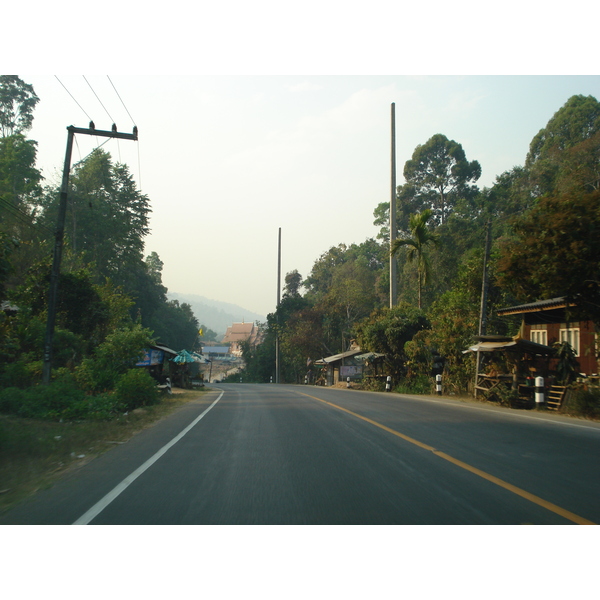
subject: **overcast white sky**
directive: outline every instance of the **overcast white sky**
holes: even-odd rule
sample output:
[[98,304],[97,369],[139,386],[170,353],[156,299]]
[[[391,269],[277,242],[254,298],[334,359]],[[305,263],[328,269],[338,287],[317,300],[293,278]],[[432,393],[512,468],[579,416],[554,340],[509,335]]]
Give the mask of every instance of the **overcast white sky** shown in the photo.
[[[29,136],[39,142],[38,163],[47,179],[60,181],[68,126],[87,127],[89,114],[99,129],[109,129],[114,119],[120,131],[131,132],[134,120],[139,130],[139,143],[112,139],[103,146],[117,161],[126,162],[152,205],[151,234],[146,241],[146,252],[156,251],[164,262],[163,281],[171,292],[192,293],[237,304],[263,315],[275,310],[278,228],[282,228],[282,275],[296,268],[306,277],[316,259],[333,245],[359,243],[378,234],[373,224],[373,208],[390,198],[390,108],[395,102],[398,184],[403,182],[402,169],[417,145],[439,132],[462,144],[469,160],[477,159],[482,167],[481,186],[491,186],[497,175],[524,162],[530,140],[574,93],[600,97],[600,76],[292,76],[108,75],[41,75],[20,73],[41,98]],[[107,139],[78,135],[73,157],[75,163]]]
[[[38,164],[48,181],[61,179],[68,125],[86,127],[90,117],[99,129],[109,129],[114,120],[120,131],[131,132],[134,122],[139,128],[139,142],[109,140],[104,146],[116,161],[126,162],[152,206],[151,234],[146,241],[146,254],[156,251],[164,262],[163,281],[171,292],[193,293],[237,304],[263,315],[274,310],[276,302],[278,228],[282,228],[282,276],[296,268],[306,277],[318,257],[333,245],[359,243],[378,234],[372,223],[374,207],[390,198],[390,105],[396,104],[397,168],[399,185],[404,165],[416,147],[438,132],[462,144],[468,158],[482,163],[481,186],[490,186],[498,174],[524,162],[530,140],[573,93],[600,96],[600,76],[557,76],[553,73],[597,73],[592,41],[578,36],[570,54],[565,43],[540,45],[540,31],[553,32],[557,27],[573,31],[578,15],[538,15],[535,3],[507,1],[500,13],[474,2],[436,3],[409,9],[376,0],[363,12],[332,0],[303,3],[301,12],[274,2],[198,4],[192,16],[188,4],[174,0],[162,14],[139,11],[136,3],[107,1],[101,10],[64,1],[39,7],[33,35],[35,51],[26,54],[22,32],[9,31],[0,43],[11,46],[13,60],[2,72],[15,72],[34,87],[40,99],[30,137],[39,142]],[[73,157],[75,163],[107,139],[78,135]]]

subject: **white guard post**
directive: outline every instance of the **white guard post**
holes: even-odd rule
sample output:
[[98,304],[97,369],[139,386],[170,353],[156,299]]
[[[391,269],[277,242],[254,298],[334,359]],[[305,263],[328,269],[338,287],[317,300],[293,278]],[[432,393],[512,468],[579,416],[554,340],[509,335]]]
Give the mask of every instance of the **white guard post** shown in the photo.
[[540,376],[535,378],[535,402],[537,407],[541,406],[544,402],[544,378]]

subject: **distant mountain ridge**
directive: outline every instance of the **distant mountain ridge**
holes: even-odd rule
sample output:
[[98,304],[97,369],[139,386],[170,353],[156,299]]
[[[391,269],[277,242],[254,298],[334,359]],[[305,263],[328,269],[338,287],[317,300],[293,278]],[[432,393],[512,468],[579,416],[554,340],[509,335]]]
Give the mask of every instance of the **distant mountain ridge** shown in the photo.
[[167,296],[169,300],[177,300],[181,303],[186,303],[190,305],[196,318],[199,322],[217,333],[217,340],[220,341],[225,334],[228,327],[234,323],[245,322],[262,322],[266,321],[266,317],[253,312],[234,304],[213,300],[199,295],[174,292],[168,292]]

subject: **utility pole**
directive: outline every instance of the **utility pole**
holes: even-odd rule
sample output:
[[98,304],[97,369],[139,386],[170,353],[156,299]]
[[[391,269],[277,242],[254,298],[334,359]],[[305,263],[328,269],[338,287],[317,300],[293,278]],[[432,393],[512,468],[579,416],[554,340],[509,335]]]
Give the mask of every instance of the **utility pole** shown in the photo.
[[[389,216],[390,218],[390,251],[397,236],[396,213],[396,151],[395,128],[395,103],[391,103],[391,192]],[[395,307],[397,300],[397,258],[390,253],[390,308]]]
[[491,221],[487,221],[486,242],[484,258],[482,287],[480,313],[479,334],[481,336],[486,334],[487,324],[487,299],[489,284],[488,270],[491,248]]
[[281,228],[279,228],[278,239],[278,260],[277,283],[277,297],[276,320],[276,383],[280,384],[280,359],[279,336],[279,312],[281,288]]
[[57,306],[58,290],[58,284],[62,254],[67,204],[67,195],[74,135],[81,134],[124,139],[137,141],[138,137],[137,127],[134,127],[132,134],[121,133],[117,131],[114,123],[111,131],[96,130],[94,125],[91,121],[88,129],[71,126],[67,127],[68,134],[60,196],[59,210],[55,235],[55,242],[48,300],[48,313],[44,345],[44,357],[42,377],[43,384],[50,384],[52,353],[52,347]]
[[[479,330],[478,334],[480,337],[486,335],[487,327],[487,300],[489,284],[488,269],[488,265],[490,257],[491,247],[491,221],[488,221],[487,224],[485,249],[483,267],[482,286],[480,310]],[[474,391],[474,397],[477,398],[477,386],[480,364],[480,353],[477,349],[476,356],[476,373]]]

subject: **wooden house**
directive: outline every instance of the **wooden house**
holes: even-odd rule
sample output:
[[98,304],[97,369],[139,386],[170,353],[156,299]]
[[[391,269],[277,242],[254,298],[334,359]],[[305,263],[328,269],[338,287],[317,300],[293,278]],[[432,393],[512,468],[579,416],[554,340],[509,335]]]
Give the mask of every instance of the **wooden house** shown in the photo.
[[498,311],[498,316],[520,315],[522,319],[521,328],[519,335],[522,339],[546,346],[551,346],[557,342],[569,342],[574,351],[580,366],[580,372],[588,376],[598,374],[597,345],[597,336],[595,324],[588,320],[578,320],[572,315],[575,304],[568,302],[561,297],[505,308]]

